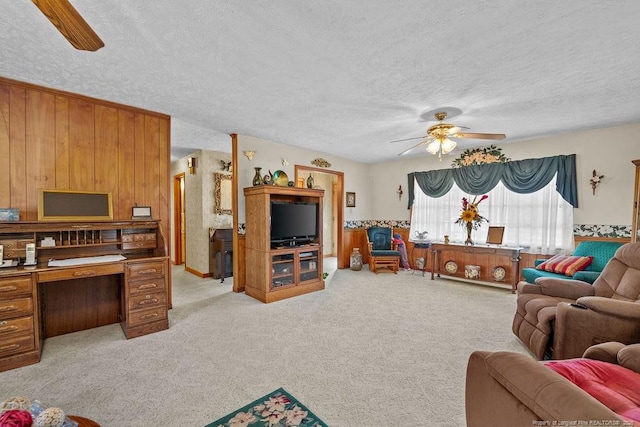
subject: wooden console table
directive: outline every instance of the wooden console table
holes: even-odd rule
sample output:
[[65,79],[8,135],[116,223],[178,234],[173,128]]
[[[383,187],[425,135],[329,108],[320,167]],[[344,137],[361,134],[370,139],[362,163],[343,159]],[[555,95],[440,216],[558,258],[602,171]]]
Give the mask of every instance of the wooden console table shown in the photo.
[[[39,362],[44,338],[119,322],[126,337],[132,338],[163,330],[168,328],[169,286],[169,259],[165,242],[158,221],[109,221],[85,223],[71,222],[35,222],[0,222],[0,243],[4,248],[8,265],[0,269],[0,372],[30,364]],[[25,266],[26,245],[31,243],[36,245],[37,263]]]
[[[431,280],[442,275],[454,278],[475,282],[496,285],[509,285],[513,294],[515,292],[519,277],[520,248],[513,248],[489,246],[473,246],[454,244],[432,243],[432,267]],[[479,266],[479,272],[474,268],[467,271],[466,266]]]

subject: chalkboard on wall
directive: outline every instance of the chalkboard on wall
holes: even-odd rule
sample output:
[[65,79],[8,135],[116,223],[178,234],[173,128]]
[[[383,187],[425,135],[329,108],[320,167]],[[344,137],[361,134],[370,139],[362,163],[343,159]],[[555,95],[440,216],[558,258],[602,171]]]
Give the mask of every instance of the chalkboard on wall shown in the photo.
[[112,196],[110,192],[99,192],[64,190],[56,190],[45,189],[40,190],[38,204],[38,220],[113,220]]

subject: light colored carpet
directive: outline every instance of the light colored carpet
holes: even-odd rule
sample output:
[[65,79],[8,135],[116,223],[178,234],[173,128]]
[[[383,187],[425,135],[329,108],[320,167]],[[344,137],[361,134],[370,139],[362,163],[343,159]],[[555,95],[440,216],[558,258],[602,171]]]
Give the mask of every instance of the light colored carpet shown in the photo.
[[529,354],[510,331],[516,298],[507,290],[446,280],[436,280],[403,271],[398,274],[373,274],[365,268],[361,271],[335,270],[328,276],[326,290],[268,304],[231,292],[231,280],[200,279],[174,266],[174,308],[170,312],[170,330],[126,341],[118,324],[46,339],[41,363],[0,373],[0,399],[23,395],[97,421],[103,426],[202,426],[279,387],[284,387],[330,426],[464,426],[464,385],[467,356],[476,349],[513,351]]

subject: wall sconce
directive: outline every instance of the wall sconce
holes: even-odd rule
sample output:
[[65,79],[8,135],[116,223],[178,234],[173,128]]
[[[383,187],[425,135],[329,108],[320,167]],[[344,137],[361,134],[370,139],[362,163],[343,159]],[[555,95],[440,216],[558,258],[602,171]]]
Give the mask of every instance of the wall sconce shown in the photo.
[[399,199],[400,200],[401,200],[403,193],[403,191],[401,185],[399,185],[398,189],[396,191],[397,195],[398,193]]
[[187,158],[187,166],[191,175],[195,173],[196,162],[196,158],[194,157],[191,157]]
[[604,175],[600,175],[596,172],[595,168],[592,173],[592,176],[590,180],[591,188],[592,186],[593,195],[595,195],[595,191],[601,182],[601,179],[604,178]]

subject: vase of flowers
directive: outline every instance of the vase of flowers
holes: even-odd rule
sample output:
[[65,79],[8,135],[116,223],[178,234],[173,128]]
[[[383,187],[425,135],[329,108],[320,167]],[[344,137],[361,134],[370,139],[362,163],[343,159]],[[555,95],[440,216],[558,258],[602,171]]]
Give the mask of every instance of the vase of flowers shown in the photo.
[[488,220],[479,214],[478,209],[478,204],[489,197],[487,195],[483,195],[478,201],[478,196],[475,196],[471,202],[466,197],[462,199],[462,210],[460,216],[455,222],[465,227],[467,232],[467,238],[464,243],[467,245],[474,245],[471,236],[472,231],[480,227],[481,223]]

